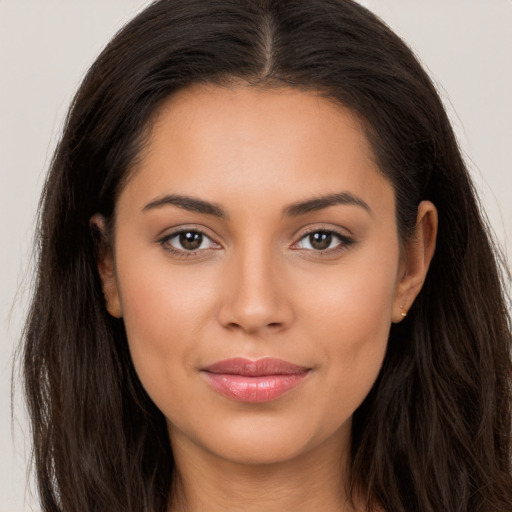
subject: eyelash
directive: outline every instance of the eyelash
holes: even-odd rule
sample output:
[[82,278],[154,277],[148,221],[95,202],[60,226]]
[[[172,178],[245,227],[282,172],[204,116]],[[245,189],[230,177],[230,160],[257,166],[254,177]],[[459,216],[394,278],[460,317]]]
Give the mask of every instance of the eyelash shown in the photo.
[[[158,242],[165,250],[174,256],[185,258],[197,255],[197,251],[207,251],[212,249],[216,250],[220,245],[215,242],[202,230],[195,228],[193,229],[180,229],[162,237]],[[356,242],[351,238],[332,229],[323,229],[315,228],[303,233],[299,240],[293,244],[292,249],[297,250],[302,250],[311,251],[316,254],[321,255],[327,254],[334,255],[347,249]],[[173,239],[185,233],[191,233],[198,234],[207,239],[217,247],[211,247],[204,249],[192,250],[178,249],[168,244]],[[306,249],[302,249],[296,246],[308,237],[316,233],[320,233],[332,236],[340,241],[336,247],[324,250]]]
[[[302,234],[299,240],[293,244],[295,246],[305,239],[313,234],[320,233],[330,235],[335,238],[340,242],[333,248],[329,248],[324,250],[304,249],[303,250],[311,251],[317,255],[322,255],[326,254],[333,255],[337,254],[347,249],[356,242],[354,239],[337,231],[330,229],[313,228]],[[295,250],[302,250],[299,248],[295,248]]]
[[[158,240],[158,242],[165,250],[171,254],[176,257],[181,257],[185,258],[197,255],[197,250],[192,250],[178,249],[170,245],[169,244],[170,240],[180,236],[181,234],[188,233],[200,234],[203,237],[211,241],[211,243],[219,247],[221,246],[215,242],[203,231],[199,229],[195,228],[185,228],[173,232],[165,236]],[[200,249],[202,252],[213,248],[209,248],[207,249]]]

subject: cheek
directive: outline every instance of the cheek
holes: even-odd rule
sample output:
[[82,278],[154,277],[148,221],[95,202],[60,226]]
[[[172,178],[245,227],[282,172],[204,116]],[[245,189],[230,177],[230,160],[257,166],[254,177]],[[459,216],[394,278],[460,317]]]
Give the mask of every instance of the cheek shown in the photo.
[[137,374],[150,396],[159,393],[162,381],[169,383],[178,382],[193,366],[193,358],[200,339],[199,334],[204,325],[205,319],[213,315],[212,304],[215,294],[214,286],[205,286],[212,281],[205,270],[198,267],[191,280],[191,271],[184,267],[170,265],[165,255],[157,254],[142,261],[132,257],[133,252],[129,258],[118,260],[117,265],[119,288],[126,332],[131,355]]
[[343,262],[334,269],[327,269],[323,272],[304,276],[305,281],[300,288],[308,293],[297,292],[303,296],[303,314],[309,317],[320,328],[325,327],[327,330],[349,339],[372,339],[371,333],[387,332],[391,323],[393,302],[395,293],[399,261],[398,243],[387,246],[372,244],[347,254]]
[[[362,252],[352,259],[347,258],[346,265],[341,265],[335,275],[309,282],[302,311],[303,325],[309,332],[310,339],[316,336],[319,357],[328,369],[325,379],[326,390],[324,407],[330,407],[341,416],[352,414],[364,399],[378,376],[386,351],[392,315],[392,310],[398,267],[398,247],[387,252],[381,251],[370,251],[366,254]],[[343,402],[338,398],[343,394]]]

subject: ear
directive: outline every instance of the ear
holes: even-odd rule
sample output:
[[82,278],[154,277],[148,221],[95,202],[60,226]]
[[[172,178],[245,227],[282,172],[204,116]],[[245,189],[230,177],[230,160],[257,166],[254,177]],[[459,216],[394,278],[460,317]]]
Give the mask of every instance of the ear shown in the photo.
[[429,201],[424,201],[419,204],[415,235],[405,243],[402,260],[399,269],[392,314],[392,321],[397,324],[404,318],[423,286],[435,249],[438,224],[437,208]]
[[111,244],[108,240],[105,218],[101,214],[96,214],[91,217],[90,222],[91,229],[96,236],[94,238],[96,246],[96,255],[98,271],[100,277],[107,310],[114,318],[122,318],[122,310],[115,272],[114,258]]

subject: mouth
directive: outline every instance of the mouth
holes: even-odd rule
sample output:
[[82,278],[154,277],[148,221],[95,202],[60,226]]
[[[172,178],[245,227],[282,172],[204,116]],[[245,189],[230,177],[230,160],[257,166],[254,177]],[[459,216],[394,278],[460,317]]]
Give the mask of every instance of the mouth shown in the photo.
[[217,362],[200,370],[207,382],[215,391],[232,400],[249,403],[262,403],[274,400],[294,389],[306,379],[312,369],[282,360],[273,358],[265,358],[254,361],[242,358],[234,358]]

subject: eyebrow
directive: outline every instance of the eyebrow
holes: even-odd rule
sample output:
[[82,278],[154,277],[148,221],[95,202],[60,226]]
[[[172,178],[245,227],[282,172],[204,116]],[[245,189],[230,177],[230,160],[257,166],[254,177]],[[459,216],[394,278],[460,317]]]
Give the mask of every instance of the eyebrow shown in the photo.
[[372,211],[368,204],[361,198],[349,192],[338,193],[330,194],[295,203],[287,207],[284,211],[284,215],[294,217],[302,215],[310,212],[324,209],[332,206],[341,205],[350,205],[362,207],[364,209],[372,216]]
[[[296,217],[314,211],[318,211],[332,206],[341,205],[349,205],[362,207],[371,215],[372,211],[368,204],[361,198],[349,192],[342,192],[322,196],[294,203],[290,205],[283,210],[283,216]],[[228,214],[220,205],[200,199],[189,196],[177,194],[170,194],[158,198],[150,202],[142,208],[142,211],[148,211],[166,206],[171,205],[190,211],[225,219],[229,218]]]
[[155,199],[143,207],[142,211],[148,211],[168,205],[173,205],[186,210],[222,218],[228,218],[228,215],[222,207],[216,204],[203,200],[184,195],[172,194]]

